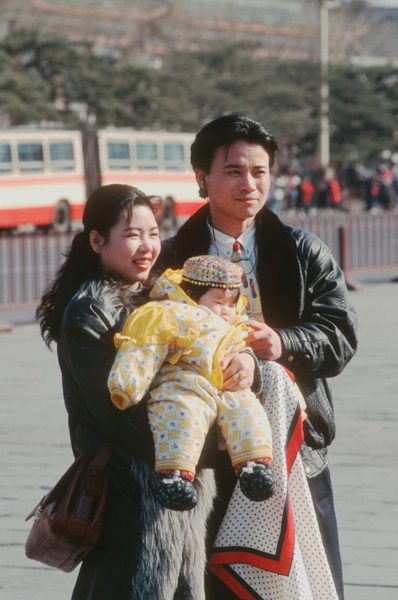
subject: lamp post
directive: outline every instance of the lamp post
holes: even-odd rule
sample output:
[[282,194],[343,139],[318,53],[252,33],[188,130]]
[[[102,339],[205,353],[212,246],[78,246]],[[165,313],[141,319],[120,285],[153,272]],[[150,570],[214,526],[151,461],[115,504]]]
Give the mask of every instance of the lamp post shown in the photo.
[[319,151],[321,166],[328,167],[330,160],[330,139],[329,116],[329,83],[328,79],[329,73],[329,9],[328,0],[319,0],[319,12],[320,34],[319,42],[320,46],[320,67],[321,73],[320,96],[320,120],[319,143]]

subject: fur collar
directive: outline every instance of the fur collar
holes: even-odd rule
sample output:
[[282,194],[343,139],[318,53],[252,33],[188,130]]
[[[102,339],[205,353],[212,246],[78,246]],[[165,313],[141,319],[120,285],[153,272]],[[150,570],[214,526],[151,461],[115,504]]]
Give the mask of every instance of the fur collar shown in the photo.
[[148,301],[150,288],[144,287],[137,291],[132,290],[128,285],[111,278],[104,278],[100,279],[93,279],[88,281],[83,284],[75,296],[76,300],[88,298],[101,305],[105,313],[112,316],[115,321],[124,320],[131,311]]

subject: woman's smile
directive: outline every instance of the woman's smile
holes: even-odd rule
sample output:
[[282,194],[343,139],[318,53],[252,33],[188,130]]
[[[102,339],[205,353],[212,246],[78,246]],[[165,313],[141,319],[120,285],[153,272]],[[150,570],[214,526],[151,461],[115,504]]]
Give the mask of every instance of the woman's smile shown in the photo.
[[133,262],[139,269],[145,270],[149,269],[152,265],[152,258],[150,255],[149,257],[143,258],[134,259]]

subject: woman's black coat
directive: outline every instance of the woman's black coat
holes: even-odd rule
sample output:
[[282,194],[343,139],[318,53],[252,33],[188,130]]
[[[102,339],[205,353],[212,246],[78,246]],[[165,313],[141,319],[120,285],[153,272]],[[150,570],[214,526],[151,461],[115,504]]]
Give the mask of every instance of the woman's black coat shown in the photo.
[[130,294],[113,283],[103,282],[88,282],[66,307],[58,341],[58,357],[61,370],[65,405],[68,413],[70,434],[74,454],[79,455],[86,451],[97,451],[105,439],[110,440],[117,444],[110,461],[110,479],[108,500],[99,542],[82,564],[71,600],[145,600],[161,600],[168,598],[175,600],[204,600],[205,536],[206,520],[211,508],[214,494],[214,479],[212,471],[204,470],[195,478],[199,500],[196,509],[183,513],[162,509],[155,499],[156,477],[154,470],[154,447],[144,402],[123,412],[112,404],[106,381],[116,353],[113,341],[114,334],[122,328],[123,321],[132,308],[145,299]]

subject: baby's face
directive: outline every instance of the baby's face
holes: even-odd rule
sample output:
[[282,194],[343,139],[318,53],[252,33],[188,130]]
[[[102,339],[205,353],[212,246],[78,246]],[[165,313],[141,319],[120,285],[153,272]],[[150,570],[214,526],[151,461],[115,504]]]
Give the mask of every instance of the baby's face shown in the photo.
[[236,306],[234,290],[225,290],[221,288],[210,288],[207,292],[202,295],[198,302],[199,305],[205,306],[218,316],[222,318],[226,321],[231,324],[236,320]]

